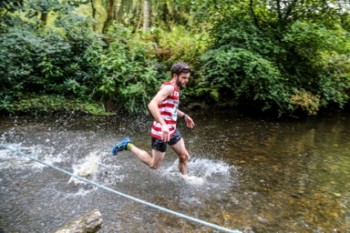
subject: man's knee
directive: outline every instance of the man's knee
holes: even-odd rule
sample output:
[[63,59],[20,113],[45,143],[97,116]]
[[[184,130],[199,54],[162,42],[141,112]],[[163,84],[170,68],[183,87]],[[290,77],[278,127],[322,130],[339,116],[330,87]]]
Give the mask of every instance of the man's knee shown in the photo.
[[180,163],[184,163],[188,161],[189,160],[189,156],[188,152],[183,153],[179,154],[179,157]]

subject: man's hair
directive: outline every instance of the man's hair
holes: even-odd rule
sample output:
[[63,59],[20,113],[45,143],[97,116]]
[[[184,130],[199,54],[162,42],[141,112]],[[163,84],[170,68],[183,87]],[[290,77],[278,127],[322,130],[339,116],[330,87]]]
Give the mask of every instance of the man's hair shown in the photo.
[[183,62],[178,62],[174,64],[171,68],[171,76],[173,76],[173,74],[181,75],[179,74],[183,73],[190,73],[191,71],[191,70],[187,64]]

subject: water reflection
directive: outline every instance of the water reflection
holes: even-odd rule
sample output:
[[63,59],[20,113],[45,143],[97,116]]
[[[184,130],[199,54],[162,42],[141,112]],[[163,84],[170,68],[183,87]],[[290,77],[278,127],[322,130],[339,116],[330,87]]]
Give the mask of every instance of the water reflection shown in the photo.
[[[40,119],[8,118],[0,120],[0,142],[13,145],[25,152],[36,155],[41,159],[65,169],[86,176],[94,181],[156,204],[223,226],[248,232],[349,232],[350,226],[350,139],[350,121],[347,115],[326,116],[315,119],[288,121],[273,121],[250,119],[235,113],[219,112],[208,115],[199,114],[194,117],[197,127],[193,130],[187,130],[182,122],[179,126],[191,155],[189,178],[185,178],[178,173],[175,153],[168,153],[161,168],[156,171],[150,170],[126,151],[115,157],[110,154],[111,147],[122,136],[128,133],[141,148],[149,148],[149,126],[152,119],[102,118],[85,117],[81,118]],[[65,175],[46,167],[15,156],[7,151],[1,150],[0,155],[0,228],[7,232],[51,232],[67,222],[95,208],[100,210],[105,221],[101,232],[208,232],[208,228],[179,219],[84,184],[77,184]]]

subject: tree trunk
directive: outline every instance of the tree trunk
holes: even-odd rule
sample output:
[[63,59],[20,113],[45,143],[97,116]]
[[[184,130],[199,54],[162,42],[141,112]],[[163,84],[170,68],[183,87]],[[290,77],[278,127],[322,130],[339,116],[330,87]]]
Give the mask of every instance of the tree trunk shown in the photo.
[[46,26],[47,24],[48,17],[48,13],[44,12],[41,12],[41,16],[40,19],[42,23],[42,24]]
[[92,17],[94,21],[93,24],[93,31],[97,32],[96,31],[97,24],[96,17],[96,9],[95,5],[94,0],[90,0],[92,11]]
[[118,3],[119,4],[115,4],[116,6],[114,12],[115,10],[114,19],[118,22],[123,22],[123,17],[126,12],[130,11],[131,8],[133,4],[133,1],[131,0],[119,0]]
[[150,0],[144,0],[143,3],[143,32],[146,32],[150,26]]
[[106,21],[105,21],[103,26],[102,33],[104,34],[106,33],[108,28],[112,22],[114,13],[114,0],[108,0],[107,7],[107,16]]
[[102,218],[101,213],[97,210],[93,210],[76,220],[72,221],[69,223],[60,228],[56,233],[94,233],[98,231],[101,227],[103,221]]

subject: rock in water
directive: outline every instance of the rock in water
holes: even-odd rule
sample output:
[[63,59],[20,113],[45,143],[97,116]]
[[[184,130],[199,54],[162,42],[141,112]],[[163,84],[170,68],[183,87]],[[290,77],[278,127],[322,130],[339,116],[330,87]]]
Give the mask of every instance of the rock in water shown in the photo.
[[[73,165],[73,171],[74,174],[84,178],[89,179],[93,177],[96,172],[97,171],[100,159],[100,158],[96,151],[95,153],[90,153],[89,156],[87,156],[82,164],[77,165]],[[84,182],[76,178],[73,177],[72,176],[68,182],[68,183],[81,184],[85,183]]]
[[98,231],[101,227],[103,221],[101,213],[97,210],[93,210],[76,220],[74,220],[63,226],[58,230],[54,233],[94,233]]

